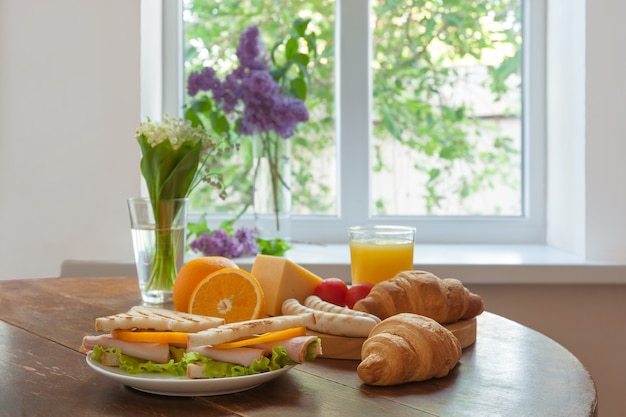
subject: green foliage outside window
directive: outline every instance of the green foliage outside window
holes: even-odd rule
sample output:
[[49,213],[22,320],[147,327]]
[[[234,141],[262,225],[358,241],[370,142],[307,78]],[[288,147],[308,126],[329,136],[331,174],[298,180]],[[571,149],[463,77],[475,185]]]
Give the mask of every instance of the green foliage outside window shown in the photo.
[[[521,154],[514,138],[500,132],[491,117],[482,117],[472,103],[454,96],[455,87],[462,82],[464,66],[481,65],[486,71],[480,82],[494,102],[515,92],[519,95],[521,48],[520,0],[478,0],[471,2],[460,0],[371,0],[373,17],[373,131],[372,152],[374,176],[393,170],[393,162],[383,150],[391,144],[399,146],[414,158],[413,169],[421,176],[405,191],[418,196],[423,207],[420,212],[436,214],[438,208],[454,198],[459,204],[500,182],[519,195]],[[268,48],[287,34],[295,18],[310,19],[309,28],[317,34],[317,58],[309,64],[310,80],[305,104],[310,112],[310,122],[300,125],[292,139],[293,163],[293,212],[299,214],[335,214],[334,166],[319,164],[334,158],[336,151],[334,109],[335,67],[335,1],[323,0],[280,2],[269,0],[247,0],[237,1],[197,0],[185,2],[185,77],[205,65],[230,73],[236,64],[235,50],[240,35],[247,26],[257,25]],[[252,177],[249,173],[251,151],[245,147],[221,168],[229,197],[222,201],[210,187],[198,188],[192,196],[192,210],[235,214],[240,208]],[[509,107],[501,106],[498,118],[520,118],[520,98]],[[386,200],[382,196],[374,202],[376,214],[394,214]],[[497,204],[492,210],[497,214]]]
[[[413,156],[415,170],[423,174],[419,183],[413,185],[409,191],[421,195],[425,205],[421,214],[438,213],[439,207],[454,203],[462,206],[467,197],[493,187],[495,179],[519,193],[520,181],[520,165],[519,144],[496,127],[494,119],[515,118],[519,127],[520,99],[521,24],[519,0],[479,0],[470,2],[461,0],[412,1],[408,0],[375,0],[373,30],[374,54],[373,83],[374,123],[373,127],[374,175],[392,167],[395,161],[383,158],[382,151],[392,142],[401,143],[403,150]],[[488,101],[497,102],[508,94],[516,93],[513,108],[496,104],[499,112],[482,118],[472,98],[459,98],[468,69],[486,67],[484,75],[479,81]],[[385,200],[377,200],[375,213],[387,215]],[[495,213],[498,209],[497,203],[491,210]]]

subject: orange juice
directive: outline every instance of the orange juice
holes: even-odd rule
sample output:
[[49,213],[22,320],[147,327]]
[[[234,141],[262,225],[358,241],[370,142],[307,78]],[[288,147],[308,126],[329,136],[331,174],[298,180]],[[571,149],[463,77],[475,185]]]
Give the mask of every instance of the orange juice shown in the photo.
[[413,269],[413,256],[414,242],[400,239],[386,239],[384,240],[370,240],[358,241],[354,240],[350,241],[352,283],[367,282],[374,285],[384,280],[392,278],[399,272]]

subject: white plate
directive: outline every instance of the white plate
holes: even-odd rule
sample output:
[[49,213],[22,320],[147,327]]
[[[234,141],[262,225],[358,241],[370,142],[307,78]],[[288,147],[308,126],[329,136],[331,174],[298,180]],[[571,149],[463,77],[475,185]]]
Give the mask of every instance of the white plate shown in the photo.
[[116,381],[141,391],[154,394],[174,396],[212,396],[239,392],[247,390],[274,379],[282,375],[291,369],[293,365],[284,367],[278,370],[259,374],[235,377],[204,379],[190,379],[184,376],[179,377],[168,374],[155,373],[129,374],[116,367],[105,366],[91,360],[92,352],[89,352],[86,357],[87,364],[97,372]]

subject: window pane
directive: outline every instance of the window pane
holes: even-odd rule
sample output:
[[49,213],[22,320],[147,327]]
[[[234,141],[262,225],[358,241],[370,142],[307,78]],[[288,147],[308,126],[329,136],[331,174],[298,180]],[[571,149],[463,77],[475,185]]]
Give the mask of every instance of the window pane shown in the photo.
[[[334,0],[277,2],[270,0],[224,1],[216,0],[185,0],[183,9],[185,84],[190,73],[211,66],[222,81],[238,65],[236,51],[241,33],[249,26],[258,25],[266,49],[270,51],[274,43],[290,31],[295,18],[310,19],[309,27],[317,36],[317,60],[308,67],[311,78],[305,102],[310,116],[309,122],[300,124],[292,138],[292,174],[293,214],[317,214],[332,215],[336,213],[336,185],[337,177],[334,120]],[[249,157],[249,138],[243,137],[240,152],[229,159],[221,171],[226,181],[228,198],[222,201],[218,196],[218,192],[209,186],[198,187],[191,196],[191,211],[199,213],[225,213],[229,215],[237,214],[246,200],[253,176],[245,162]]]
[[521,177],[521,11],[520,0],[480,0],[472,2],[444,0],[422,1],[394,1],[372,0],[373,55],[372,60],[373,94],[373,135],[370,152],[372,165],[371,212],[377,216],[454,215],[496,215],[523,216]]

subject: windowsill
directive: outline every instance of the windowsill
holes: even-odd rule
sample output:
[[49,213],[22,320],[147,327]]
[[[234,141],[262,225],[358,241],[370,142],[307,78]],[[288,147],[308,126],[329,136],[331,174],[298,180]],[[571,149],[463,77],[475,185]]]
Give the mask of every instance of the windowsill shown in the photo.
[[[545,245],[431,244],[419,244],[415,246],[414,261],[415,268],[430,271],[441,277],[455,277],[467,284],[604,284],[626,283],[626,265],[617,263],[590,261]],[[349,249],[346,244],[312,244],[294,243],[286,258],[324,278],[337,277],[349,282],[350,278],[350,258]],[[254,258],[243,258],[236,261],[239,266],[249,270]]]

